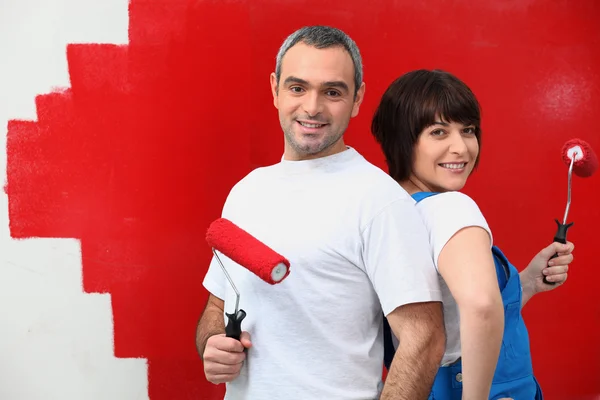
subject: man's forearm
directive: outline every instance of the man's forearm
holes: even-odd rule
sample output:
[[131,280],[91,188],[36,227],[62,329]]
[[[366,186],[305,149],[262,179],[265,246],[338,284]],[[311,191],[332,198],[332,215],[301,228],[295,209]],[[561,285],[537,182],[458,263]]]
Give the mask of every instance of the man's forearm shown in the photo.
[[197,326],[196,339],[196,345],[198,353],[202,359],[204,351],[208,339],[212,336],[225,333],[225,328],[223,316],[223,310],[218,307],[210,297]]
[[436,330],[423,337],[413,339],[413,343],[400,341],[400,345],[396,352],[381,395],[380,400],[427,400],[442,359],[445,347],[445,336],[442,331]]
[[399,339],[400,344],[396,352],[381,395],[380,400],[427,400],[444,353],[446,344],[443,313],[441,302],[411,303],[396,309],[387,316],[392,330]]

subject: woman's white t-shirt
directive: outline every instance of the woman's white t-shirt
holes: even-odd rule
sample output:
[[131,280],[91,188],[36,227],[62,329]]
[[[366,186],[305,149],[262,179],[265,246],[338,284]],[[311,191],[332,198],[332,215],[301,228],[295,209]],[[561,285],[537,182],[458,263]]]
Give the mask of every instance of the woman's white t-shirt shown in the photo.
[[[445,192],[428,197],[418,202],[416,206],[426,225],[429,235],[432,255],[436,269],[438,268],[438,258],[446,243],[460,230],[466,227],[475,226],[481,227],[489,233],[491,243],[493,243],[492,234],[487,222],[476,203],[468,196],[459,192]],[[461,355],[459,313],[457,304],[440,274],[439,276],[440,285],[443,299],[444,317],[447,339],[446,350],[442,360],[442,366],[450,365],[456,361]],[[391,333],[395,349],[398,345],[398,339]]]

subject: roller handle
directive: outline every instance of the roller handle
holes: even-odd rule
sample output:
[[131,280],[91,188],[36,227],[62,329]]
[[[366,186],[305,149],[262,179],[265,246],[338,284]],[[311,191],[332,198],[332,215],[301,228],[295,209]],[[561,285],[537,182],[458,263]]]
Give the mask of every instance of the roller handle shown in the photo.
[[225,313],[228,319],[228,322],[225,328],[226,337],[233,338],[239,341],[242,332],[241,328],[241,324],[242,320],[246,317],[246,312],[240,309],[237,314],[229,313]]
[[[555,220],[557,227],[557,231],[554,237],[553,241],[558,243],[567,244],[567,231],[573,224],[573,222],[566,224],[561,224],[556,218]],[[551,282],[547,280],[546,276],[543,277],[543,282],[550,285],[555,285],[557,282]],[[550,259],[550,260],[554,258],[558,257],[558,253],[555,253]]]

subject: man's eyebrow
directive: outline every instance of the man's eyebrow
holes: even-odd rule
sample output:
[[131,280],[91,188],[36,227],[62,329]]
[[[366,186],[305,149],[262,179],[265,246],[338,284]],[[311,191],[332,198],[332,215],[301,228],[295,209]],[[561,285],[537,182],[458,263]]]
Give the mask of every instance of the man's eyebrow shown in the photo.
[[323,83],[322,86],[331,87],[333,87],[343,89],[346,91],[349,91],[349,87],[348,86],[345,82],[341,81],[329,81]]
[[[323,87],[331,87],[338,88],[342,89],[346,91],[350,91],[348,86],[345,82],[341,81],[326,81],[328,82],[324,82],[320,85]],[[285,79],[283,85],[287,85],[291,83],[295,83],[304,85],[308,86],[309,84],[310,83],[305,80],[297,77],[291,76],[290,76]]]
[[301,84],[308,85],[308,82],[304,80],[293,76],[290,76],[286,78],[284,82],[284,85],[286,85],[290,83],[297,83]]

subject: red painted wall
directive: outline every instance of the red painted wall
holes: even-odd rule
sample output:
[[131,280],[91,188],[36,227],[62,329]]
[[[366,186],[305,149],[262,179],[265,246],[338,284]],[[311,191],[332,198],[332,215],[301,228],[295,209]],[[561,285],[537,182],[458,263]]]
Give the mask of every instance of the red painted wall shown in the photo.
[[[230,187],[253,167],[279,161],[284,143],[269,90],[268,75],[273,70],[276,51],[287,34],[306,24],[330,24],[346,30],[359,44],[365,61],[366,99],[359,115],[351,124],[346,141],[384,169],[381,153],[368,132],[370,117],[383,90],[397,75],[415,68],[443,68],[456,74],[470,85],[482,102],[484,131],[482,163],[466,191],[477,199],[494,230],[496,241],[519,267],[524,267],[532,256],[552,239],[555,229],[554,218],[562,218],[566,197],[566,168],[560,160],[560,148],[567,139],[580,136],[600,152],[600,135],[596,126],[600,100],[600,33],[597,25],[600,3],[594,0],[572,2],[547,0],[471,1],[329,1],[315,1],[130,1],[130,46],[98,45],[70,45],[67,50],[72,89],[37,97],[38,122],[10,121],[8,127],[8,185],[10,226],[12,237],[73,237],[81,239],[85,291],[111,293],[115,324],[115,356],[149,358],[150,395],[152,400],[218,399],[224,389],[204,382],[201,363],[194,349],[195,326],[207,296],[200,284],[211,254],[202,239],[207,225],[218,215]],[[600,179],[598,175],[588,179],[574,179],[570,238],[577,246],[568,284],[556,292],[534,299],[524,312],[531,334],[536,373],[549,400],[582,399],[600,394],[600,293],[596,288],[598,262],[594,252],[599,215]]]

